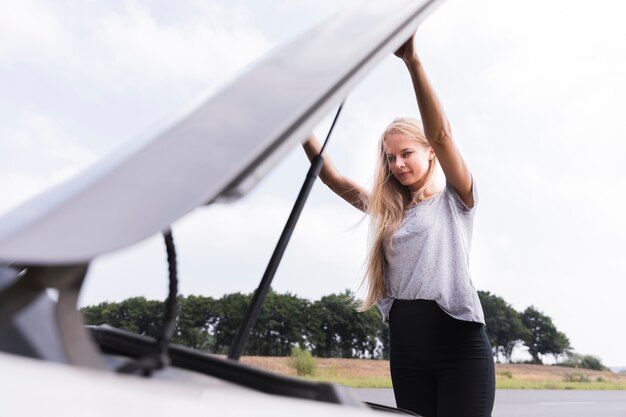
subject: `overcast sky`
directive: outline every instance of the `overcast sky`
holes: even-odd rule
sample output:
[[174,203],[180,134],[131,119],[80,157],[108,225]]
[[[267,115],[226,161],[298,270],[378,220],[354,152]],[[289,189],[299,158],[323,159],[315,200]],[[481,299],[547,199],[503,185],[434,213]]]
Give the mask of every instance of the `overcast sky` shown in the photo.
[[[626,316],[626,256],[622,255],[626,223],[623,215],[626,153],[626,128],[622,117],[626,87],[625,6],[613,1],[575,1],[451,0],[442,4],[420,27],[416,45],[452,124],[455,138],[476,179],[480,199],[476,218],[471,266],[475,287],[501,296],[520,311],[532,304],[553,318],[558,328],[567,334],[576,352],[597,355],[608,365],[626,365],[626,334],[620,319]],[[139,137],[202,93],[216,89],[256,59],[346,6],[349,2],[324,0],[139,2],[0,1],[0,214]],[[199,209],[173,225],[180,259],[181,293],[218,296],[235,291],[251,292],[259,281],[306,172],[308,164],[301,149],[294,149],[249,196],[236,203]],[[319,183],[314,189],[272,287],[279,291],[288,291],[311,299],[360,286],[366,247],[367,220]],[[418,115],[408,75],[402,64],[390,55],[350,94],[328,151],[341,172],[368,186],[372,178],[376,141],[385,124],[398,115]],[[158,236],[132,247],[95,260],[82,293],[82,305],[142,295],[152,299],[166,297],[165,253]],[[326,120],[316,131],[321,137],[329,127]]]

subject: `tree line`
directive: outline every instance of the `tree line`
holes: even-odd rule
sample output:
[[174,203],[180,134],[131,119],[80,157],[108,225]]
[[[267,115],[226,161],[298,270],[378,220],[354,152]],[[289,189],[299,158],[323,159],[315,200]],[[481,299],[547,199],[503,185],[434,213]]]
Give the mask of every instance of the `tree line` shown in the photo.
[[[378,311],[374,308],[362,314],[356,311],[357,302],[353,293],[347,290],[342,293],[327,295],[313,302],[289,293],[281,294],[271,291],[262,307],[258,320],[251,333],[243,355],[288,356],[295,345],[308,350],[316,357],[371,358],[388,358],[389,346],[388,326],[384,324]],[[500,297],[487,292],[478,291],[485,315],[487,333],[493,348],[494,356],[510,361],[514,348],[522,345],[526,346],[534,362],[541,363],[544,355],[552,355],[556,358],[572,350],[566,334],[557,330],[550,317],[532,306],[519,313]],[[173,342],[177,344],[218,354],[226,354],[250,303],[253,294],[232,293],[219,298],[192,295],[179,297],[178,322]],[[164,310],[163,301],[147,300],[143,297],[133,297],[120,302],[106,302],[82,308],[86,323],[92,325],[106,324],[143,335],[158,337]]]

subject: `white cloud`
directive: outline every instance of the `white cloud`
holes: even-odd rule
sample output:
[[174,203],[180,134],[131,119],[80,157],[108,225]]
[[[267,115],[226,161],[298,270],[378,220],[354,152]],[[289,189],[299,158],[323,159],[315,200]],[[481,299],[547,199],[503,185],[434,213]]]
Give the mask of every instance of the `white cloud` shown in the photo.
[[0,130],[0,187],[3,191],[3,197],[0,203],[0,213],[4,212],[30,197],[72,176],[96,159],[95,155],[84,147],[68,132],[53,119],[43,114],[27,111],[20,114],[13,124]]
[[249,26],[240,10],[229,10],[213,5],[205,5],[199,2],[181,3],[176,10],[178,19],[171,21],[157,18],[151,9],[136,1],[124,1],[119,9],[105,2],[86,5],[26,1],[4,5],[0,28],[0,55],[4,64],[20,62],[45,67],[45,71],[60,72],[67,80],[105,84],[107,88],[125,92],[138,91],[165,83],[173,83],[179,86],[193,82],[203,82],[213,86],[231,76],[233,70],[250,62],[271,45],[260,33]]
[[[160,23],[145,6],[133,2],[126,5],[124,14],[106,15],[99,20],[95,29],[89,34],[93,43],[102,47],[97,63],[87,69],[99,73],[104,78],[111,78],[113,82],[117,82],[120,89],[132,89],[134,85],[155,84],[166,82],[218,80],[222,81],[229,76],[234,68],[239,68],[251,61],[268,48],[269,44],[262,35],[246,25],[237,13],[229,12],[217,7],[194,7],[198,4],[193,2],[187,15],[174,25]],[[109,64],[105,66],[97,65],[104,62]]]
[[67,132],[52,118],[43,114],[26,111],[19,116],[12,126],[7,127],[0,132],[0,136],[4,139],[0,147],[0,172],[5,173],[18,171],[25,165],[29,165],[29,172],[47,175],[51,172],[68,169],[73,170],[77,167],[83,166],[94,159],[94,155],[82,147],[79,141],[74,138]]
[[51,11],[46,3],[26,0],[18,2],[0,2],[0,64],[28,61],[42,62],[53,59],[57,53],[65,33],[62,23]]

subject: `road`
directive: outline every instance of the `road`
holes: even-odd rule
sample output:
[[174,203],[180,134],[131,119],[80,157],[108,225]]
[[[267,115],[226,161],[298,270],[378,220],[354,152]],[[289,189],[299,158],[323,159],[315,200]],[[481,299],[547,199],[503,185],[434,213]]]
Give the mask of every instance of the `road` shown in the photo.
[[[548,390],[497,390],[496,395],[496,400],[493,412],[493,417],[626,417],[626,391]],[[395,400],[391,389],[354,389],[355,394],[362,400],[386,405],[395,406]]]

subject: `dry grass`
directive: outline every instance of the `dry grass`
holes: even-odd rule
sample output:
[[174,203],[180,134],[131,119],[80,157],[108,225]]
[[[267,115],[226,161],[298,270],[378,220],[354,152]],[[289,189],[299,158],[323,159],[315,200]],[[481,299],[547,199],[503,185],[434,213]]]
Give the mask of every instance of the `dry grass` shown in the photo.
[[[617,374],[606,371],[599,371],[551,366],[523,364],[496,364],[496,381],[498,389],[613,389],[626,390],[626,374]],[[318,373],[315,377],[310,379],[332,382],[354,387],[371,387],[386,388],[391,387],[388,361],[380,360],[356,359],[316,358]],[[287,357],[243,357],[241,362],[280,374],[296,376],[296,370],[289,366]]]
[[505,389],[577,389],[626,390],[626,374],[618,374],[607,371],[600,371],[553,366],[522,364],[496,364],[496,379],[498,388]]
[[[350,378],[377,377],[388,377],[389,373],[389,368],[388,361],[379,360],[357,359],[321,358],[315,358],[320,374],[333,375],[339,375]],[[252,356],[248,357],[242,357],[241,362],[267,370],[286,375],[296,376],[296,370],[289,367],[289,358],[285,357],[267,357]]]
[[564,381],[568,375],[577,374],[583,375],[591,380],[595,380],[601,377],[607,379],[614,377],[626,381],[626,375],[616,374],[606,371],[599,371],[583,369],[562,367],[558,366],[551,366],[527,364],[496,364],[496,375],[499,377],[508,372],[512,373],[514,379],[520,379],[538,381]]
[[[388,361],[377,360],[359,359],[319,358],[315,358],[317,365],[317,374],[313,377],[307,377],[306,379],[319,381],[330,382],[357,388],[391,388],[391,382]],[[297,375],[295,369],[289,367],[289,358],[285,357],[254,357],[242,357],[241,361],[246,364],[261,368],[273,372],[294,377]]]

